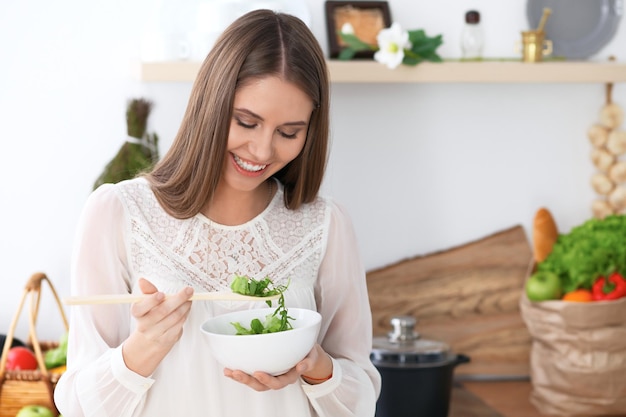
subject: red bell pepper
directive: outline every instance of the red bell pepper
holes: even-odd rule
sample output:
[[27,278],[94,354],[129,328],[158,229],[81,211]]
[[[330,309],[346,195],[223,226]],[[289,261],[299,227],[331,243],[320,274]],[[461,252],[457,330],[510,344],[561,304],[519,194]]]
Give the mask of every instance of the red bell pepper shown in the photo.
[[597,278],[592,287],[592,297],[594,301],[607,300],[615,300],[626,296],[626,279],[619,273],[615,272],[607,278],[601,276]]

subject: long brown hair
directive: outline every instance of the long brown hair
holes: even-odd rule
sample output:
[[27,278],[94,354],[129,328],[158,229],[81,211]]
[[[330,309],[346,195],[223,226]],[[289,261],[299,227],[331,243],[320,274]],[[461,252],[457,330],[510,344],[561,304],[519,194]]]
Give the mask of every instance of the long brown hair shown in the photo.
[[317,40],[306,25],[296,17],[267,10],[255,10],[244,15],[231,24],[218,39],[203,63],[196,78],[182,123],[171,147],[147,177],[161,205],[172,215],[178,218],[188,218],[197,214],[212,197],[221,176],[235,94],[236,90],[251,79],[268,76],[277,76],[296,85],[312,99],[314,105],[303,150],[296,158],[274,175],[284,186],[285,205],[292,210],[315,199],[322,182],[328,157],[329,114],[329,82],[325,58]]

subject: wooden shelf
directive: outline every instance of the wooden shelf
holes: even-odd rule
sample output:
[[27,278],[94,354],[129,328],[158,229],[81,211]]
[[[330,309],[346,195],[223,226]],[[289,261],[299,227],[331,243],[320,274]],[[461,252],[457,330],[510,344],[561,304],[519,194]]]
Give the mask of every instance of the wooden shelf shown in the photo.
[[552,62],[526,63],[511,61],[455,62],[433,63],[427,62],[421,63],[414,67],[402,66],[391,70],[377,62],[370,62],[330,61],[331,78],[333,82],[426,83],[569,83],[626,82],[626,64],[589,62],[585,61],[575,62]]
[[[449,61],[442,63],[425,62],[412,67],[402,65],[393,70],[375,61],[354,60],[348,61],[328,60],[332,83],[589,83],[626,82],[626,63],[614,62],[574,61],[548,61],[537,63],[524,63],[517,61],[493,61],[471,62]],[[193,82],[200,67],[200,62],[182,61],[173,62],[145,62],[138,65],[136,75],[142,82]]]
[[144,62],[138,63],[135,69],[135,75],[139,80],[147,82],[192,82],[196,76],[201,64],[200,62],[184,61],[170,61],[166,62]]

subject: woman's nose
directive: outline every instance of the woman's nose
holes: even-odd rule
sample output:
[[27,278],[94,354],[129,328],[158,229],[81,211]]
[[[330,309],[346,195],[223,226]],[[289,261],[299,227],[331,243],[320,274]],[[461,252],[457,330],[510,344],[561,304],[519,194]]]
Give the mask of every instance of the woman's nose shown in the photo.
[[270,159],[273,153],[273,142],[274,138],[275,130],[268,131],[264,129],[260,134],[253,139],[249,144],[249,149],[252,155],[260,162],[264,162]]

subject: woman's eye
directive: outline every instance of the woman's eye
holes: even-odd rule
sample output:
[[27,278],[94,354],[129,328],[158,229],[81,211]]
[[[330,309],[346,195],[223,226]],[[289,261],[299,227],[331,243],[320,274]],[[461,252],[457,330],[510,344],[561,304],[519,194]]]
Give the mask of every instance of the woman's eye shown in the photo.
[[242,127],[248,129],[252,129],[257,126],[255,125],[257,124],[249,124],[245,123],[241,120],[239,118],[235,118],[237,124]]
[[[238,126],[240,126],[246,129],[253,129],[257,127],[259,125],[256,123],[247,123],[237,117],[233,117]],[[276,132],[286,139],[296,139],[299,133],[299,130],[296,131],[292,133],[285,132],[280,129],[276,129]]]
[[285,132],[278,130],[279,134],[285,138],[290,139],[295,139],[297,136],[298,132],[295,132],[291,134],[289,134]]

